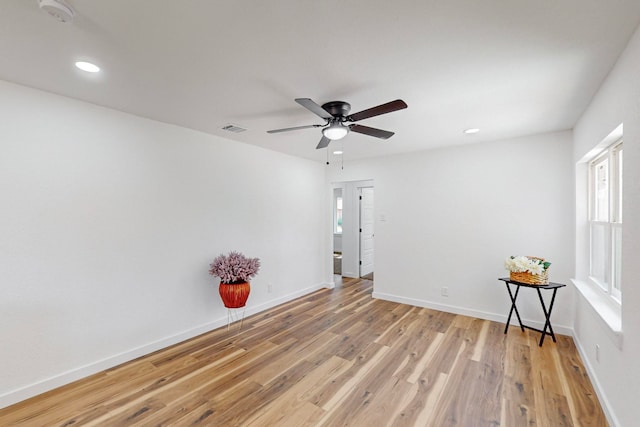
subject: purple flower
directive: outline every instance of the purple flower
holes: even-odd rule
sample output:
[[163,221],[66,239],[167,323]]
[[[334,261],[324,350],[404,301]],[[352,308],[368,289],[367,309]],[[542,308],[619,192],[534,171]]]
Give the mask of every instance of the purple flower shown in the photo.
[[222,254],[215,258],[210,265],[209,274],[220,278],[223,283],[230,283],[247,281],[258,273],[260,266],[260,260],[257,258],[247,258],[241,253],[235,251],[231,251],[226,255]]

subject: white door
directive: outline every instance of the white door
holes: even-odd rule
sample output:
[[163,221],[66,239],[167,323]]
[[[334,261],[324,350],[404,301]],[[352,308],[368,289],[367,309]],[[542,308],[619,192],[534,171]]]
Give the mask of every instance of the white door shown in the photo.
[[372,187],[360,188],[360,248],[360,277],[370,274],[374,271],[374,190]]

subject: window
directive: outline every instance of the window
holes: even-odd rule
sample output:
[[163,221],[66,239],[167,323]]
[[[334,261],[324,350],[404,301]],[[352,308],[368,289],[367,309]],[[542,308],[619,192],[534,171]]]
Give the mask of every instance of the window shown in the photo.
[[621,284],[622,227],[622,194],[623,150],[622,141],[619,141],[607,148],[589,164],[589,207],[590,253],[590,279],[617,301],[620,302],[622,293]]

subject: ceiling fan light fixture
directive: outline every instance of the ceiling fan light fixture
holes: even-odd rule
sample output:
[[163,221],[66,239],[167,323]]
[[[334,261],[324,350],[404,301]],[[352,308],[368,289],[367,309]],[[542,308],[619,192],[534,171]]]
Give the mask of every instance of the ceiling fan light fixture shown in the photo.
[[327,127],[322,130],[324,136],[331,140],[338,140],[343,138],[348,134],[349,128],[338,122],[333,122]]

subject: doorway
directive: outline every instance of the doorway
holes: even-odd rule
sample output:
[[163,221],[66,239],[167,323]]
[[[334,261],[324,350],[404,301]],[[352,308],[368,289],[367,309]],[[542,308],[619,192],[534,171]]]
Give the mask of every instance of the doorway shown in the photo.
[[342,244],[343,222],[343,188],[334,188],[333,191],[333,272],[334,276],[342,276]]
[[338,281],[342,278],[359,278],[363,276],[372,280],[374,265],[374,204],[373,193],[374,189],[373,180],[362,180],[333,183],[332,193],[332,263],[334,282]]

